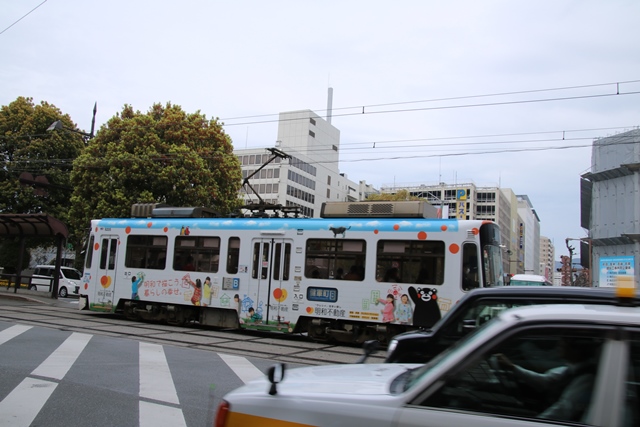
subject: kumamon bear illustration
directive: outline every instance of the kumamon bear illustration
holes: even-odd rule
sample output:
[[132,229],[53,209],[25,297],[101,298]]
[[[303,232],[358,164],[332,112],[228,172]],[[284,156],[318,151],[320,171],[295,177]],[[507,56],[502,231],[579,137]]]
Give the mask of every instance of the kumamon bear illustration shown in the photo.
[[409,287],[408,290],[410,296],[415,305],[413,317],[413,325],[415,326],[428,328],[432,326],[441,318],[441,314],[437,299],[437,289],[433,288],[419,288]]

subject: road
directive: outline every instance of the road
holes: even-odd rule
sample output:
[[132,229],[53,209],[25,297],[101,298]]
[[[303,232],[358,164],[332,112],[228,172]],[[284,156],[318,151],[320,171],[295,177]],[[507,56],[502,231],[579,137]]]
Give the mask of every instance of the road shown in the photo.
[[284,336],[246,334],[238,331],[224,331],[134,322],[114,316],[77,310],[76,300],[62,299],[53,302],[0,297],[0,426],[145,426],[197,426],[212,425],[215,409],[225,394],[252,379],[260,376],[277,361],[286,362],[289,367],[329,363],[352,363],[361,353],[360,349],[311,342]]

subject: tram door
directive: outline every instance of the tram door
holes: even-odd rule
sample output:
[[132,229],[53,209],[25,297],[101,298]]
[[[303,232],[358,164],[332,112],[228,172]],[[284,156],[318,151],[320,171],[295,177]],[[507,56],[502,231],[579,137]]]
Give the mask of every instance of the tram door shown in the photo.
[[251,276],[252,284],[252,296],[254,307],[257,313],[262,315],[263,323],[274,320],[284,321],[289,317],[286,305],[284,303],[288,295],[287,286],[290,282],[292,240],[286,239],[271,239],[257,239],[253,241],[252,268]]
[[99,258],[98,273],[97,277],[98,285],[94,287],[96,293],[93,297],[93,304],[101,306],[104,309],[108,309],[112,310],[115,297],[116,276],[118,236],[101,236],[99,249],[100,253]]

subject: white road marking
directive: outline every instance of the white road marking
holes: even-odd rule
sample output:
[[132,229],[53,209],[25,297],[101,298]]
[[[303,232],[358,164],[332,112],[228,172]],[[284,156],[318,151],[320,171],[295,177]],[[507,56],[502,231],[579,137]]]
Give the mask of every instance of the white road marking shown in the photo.
[[162,346],[155,344],[139,342],[139,366],[140,374],[139,383],[140,397],[176,404],[180,404],[171,374]]
[[234,372],[244,383],[246,383],[257,378],[264,377],[265,374],[257,368],[250,362],[246,358],[238,356],[223,354],[218,354],[222,359]]
[[39,366],[30,374],[33,375],[61,380],[65,375],[84,349],[89,341],[92,337],[92,335],[80,333],[73,333]]
[[31,326],[17,324],[1,331],[0,332],[0,345],[3,344],[13,338],[32,328]]
[[30,378],[25,378],[5,399],[0,402],[0,426],[23,427],[29,427],[34,420],[57,386],[58,383]]
[[140,401],[139,404],[139,427],[186,427],[186,422],[182,411],[178,408],[156,404],[150,402]]

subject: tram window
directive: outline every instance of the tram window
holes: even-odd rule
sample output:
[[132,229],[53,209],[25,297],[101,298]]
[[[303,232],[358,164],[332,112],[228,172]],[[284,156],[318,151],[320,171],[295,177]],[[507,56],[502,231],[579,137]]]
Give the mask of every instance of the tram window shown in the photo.
[[100,269],[106,269],[112,270],[115,269],[115,264],[116,254],[118,243],[118,239],[111,239],[103,238],[101,248]]
[[230,237],[228,243],[227,268],[227,273],[232,274],[237,274],[238,270],[239,263],[240,243],[240,239],[237,237]]
[[465,290],[470,290],[479,287],[478,257],[478,248],[476,244],[472,243],[465,243],[463,246],[462,284],[462,288]]
[[91,235],[86,250],[85,269],[89,269],[91,267],[94,250],[94,244],[95,236]]
[[130,235],[127,239],[127,243],[125,257],[125,266],[131,268],[164,269],[165,265],[167,245],[167,236]]
[[376,260],[377,264],[376,273],[376,280],[386,282],[428,284],[441,285],[444,281],[445,245],[443,241],[389,240],[379,240],[377,246]]
[[177,236],[175,240],[174,269],[184,271],[218,272],[220,248],[220,238],[211,236]]
[[269,253],[270,243],[265,243],[255,242],[254,246],[252,262],[252,278],[256,279],[258,278],[263,279],[267,279],[268,275],[269,263]]
[[306,261],[305,276],[308,278],[335,279],[338,269],[348,273],[341,279],[361,281],[364,280],[366,251],[366,241],[362,240],[342,239],[308,239],[306,246]]
[[100,269],[105,270],[107,267],[108,252],[109,240],[105,238],[106,239],[102,239],[101,251],[100,262]]
[[[289,272],[291,252],[291,244],[288,243],[284,244],[280,243],[276,243],[274,250],[273,278],[275,280],[281,280],[285,281],[289,279]],[[280,279],[280,267],[282,261],[282,279]]]

